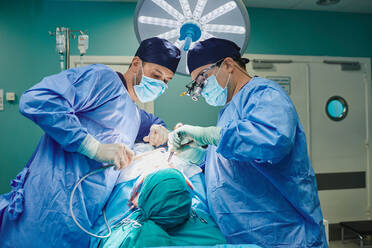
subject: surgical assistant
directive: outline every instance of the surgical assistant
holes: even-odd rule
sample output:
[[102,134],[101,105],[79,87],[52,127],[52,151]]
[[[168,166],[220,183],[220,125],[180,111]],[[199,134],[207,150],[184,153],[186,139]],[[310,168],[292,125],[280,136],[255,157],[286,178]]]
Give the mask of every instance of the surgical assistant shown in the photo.
[[245,68],[246,59],[241,58],[240,49],[235,43],[222,39],[213,38],[196,43],[188,55],[188,68],[194,82],[204,82],[202,94],[208,104],[215,106],[223,106],[219,113],[217,127],[200,127],[184,125],[170,134],[168,142],[171,150],[179,153],[186,152],[193,158],[201,157],[203,150],[191,147],[188,151],[179,147],[191,138],[200,146],[209,145],[206,155],[205,168],[205,177],[208,204],[212,215],[229,242],[237,244],[244,243],[256,244],[265,247],[327,247],[322,214],[318,197],[315,175],[307,154],[306,137],[295,108],[286,92],[276,83],[265,78],[255,77],[251,78]]
[[[70,216],[68,204],[72,188],[78,179],[89,172],[100,167],[105,163],[114,163],[117,169],[125,168],[130,162],[133,156],[132,147],[136,140],[146,140],[151,143],[158,144],[166,142],[168,132],[160,119],[139,109],[134,101],[138,100],[145,102],[154,100],[163,93],[167,86],[167,82],[172,78],[180,60],[180,50],[167,41],[156,37],[142,41],[129,69],[124,75],[119,74],[104,65],[93,65],[66,70],[56,75],[49,76],[24,93],[20,100],[20,112],[41,127],[44,133],[34,153],[25,167],[11,183],[12,192],[0,196],[0,247],[7,247],[44,247],[89,247],[89,236],[79,230]],[[82,225],[88,228],[94,225],[114,187],[121,170],[110,168],[88,178],[78,189],[73,202],[75,213]]]

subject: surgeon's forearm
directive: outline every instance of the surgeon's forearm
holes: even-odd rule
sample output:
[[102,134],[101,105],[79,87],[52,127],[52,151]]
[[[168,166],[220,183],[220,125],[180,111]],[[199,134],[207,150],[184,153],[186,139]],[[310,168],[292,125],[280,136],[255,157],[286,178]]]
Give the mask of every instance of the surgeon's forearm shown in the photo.
[[[79,146],[86,136],[88,131],[82,126],[79,119],[75,114],[78,110],[71,105],[71,99],[68,99],[60,94],[56,94],[55,90],[48,89],[47,86],[41,83],[39,87],[34,86],[32,89],[28,90],[21,96],[19,104],[19,110],[21,114],[30,119],[43,129],[45,133],[62,146],[64,150],[71,152],[76,152]],[[70,86],[70,91],[73,91]]]
[[93,159],[96,155],[100,144],[101,143],[94,138],[94,137],[89,134],[88,134],[81,144],[80,145],[77,151],[78,152],[86,156],[91,159]]

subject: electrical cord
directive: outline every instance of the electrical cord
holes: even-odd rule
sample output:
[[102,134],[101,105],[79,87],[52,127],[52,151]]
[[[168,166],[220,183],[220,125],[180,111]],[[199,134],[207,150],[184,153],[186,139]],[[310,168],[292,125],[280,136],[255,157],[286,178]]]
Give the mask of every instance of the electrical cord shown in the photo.
[[[105,208],[102,210],[104,219],[106,225],[108,230],[108,234],[102,236],[94,234],[85,229],[77,220],[75,215],[73,212],[72,204],[74,195],[76,190],[81,183],[88,177],[92,175],[102,171],[116,165],[112,164],[108,164],[90,172],[78,180],[78,181],[74,186],[70,196],[69,207],[70,213],[76,225],[83,231],[87,234],[96,238],[101,238],[99,239],[107,238],[111,235],[112,231],[110,226],[107,220],[105,212]],[[157,152],[163,152],[166,150],[163,148],[159,148],[152,151],[149,151],[141,154],[135,157],[133,160],[134,161],[138,160],[152,153]],[[131,207],[127,212],[132,209]],[[124,216],[126,213],[122,215]]]
[[83,231],[89,235],[94,237],[103,239],[104,238],[108,238],[111,234],[111,228],[109,224],[108,223],[105,212],[105,208],[102,210],[104,219],[106,225],[108,230],[108,234],[102,236],[94,234],[90,232],[80,225],[80,224],[77,220],[73,212],[72,205],[73,197],[78,186],[88,177],[92,175],[102,171],[113,166],[114,166],[114,164],[111,164],[103,166],[100,168],[90,172],[81,178],[79,180],[75,185],[71,193],[70,199],[69,206],[70,213],[74,221],[79,228]]

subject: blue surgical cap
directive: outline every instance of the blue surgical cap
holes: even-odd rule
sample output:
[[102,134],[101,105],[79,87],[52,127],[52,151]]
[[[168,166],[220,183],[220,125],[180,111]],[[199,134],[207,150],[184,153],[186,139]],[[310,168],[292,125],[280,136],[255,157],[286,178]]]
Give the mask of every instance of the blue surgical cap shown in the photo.
[[174,73],[176,70],[181,57],[181,53],[179,49],[167,40],[155,37],[153,37],[142,41],[135,55],[139,57],[142,61],[147,62],[154,63],[165,67],[169,69]]
[[195,69],[208,64],[212,64],[217,62],[227,57],[230,57],[234,59],[241,58],[240,51],[240,47],[233,42],[225,39],[211,38],[206,40],[195,43],[194,47],[188,52],[187,63],[190,74]]

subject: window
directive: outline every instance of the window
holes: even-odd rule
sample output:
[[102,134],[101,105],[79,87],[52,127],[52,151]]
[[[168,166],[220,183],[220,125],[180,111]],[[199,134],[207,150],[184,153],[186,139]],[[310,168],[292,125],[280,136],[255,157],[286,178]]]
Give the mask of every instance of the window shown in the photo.
[[348,112],[348,107],[347,103],[342,97],[338,96],[332,96],[327,102],[326,107],[326,111],[327,115],[331,120],[335,121],[339,121],[343,120],[346,116]]

